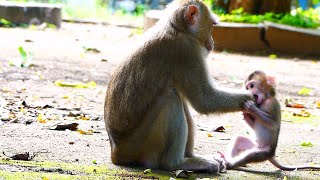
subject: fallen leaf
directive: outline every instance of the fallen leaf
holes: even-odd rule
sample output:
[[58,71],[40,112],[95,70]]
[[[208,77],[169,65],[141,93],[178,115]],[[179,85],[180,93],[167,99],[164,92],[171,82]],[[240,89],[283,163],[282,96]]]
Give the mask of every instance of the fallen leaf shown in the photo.
[[276,59],[277,57],[277,55],[275,54],[270,54],[269,57],[271,59]]
[[289,97],[288,96],[285,100],[285,103],[286,107],[297,108],[305,108],[306,107],[303,102],[295,102]]
[[90,120],[90,117],[80,116],[80,119],[83,120]]
[[93,164],[97,164],[97,161],[95,160],[92,161]]
[[153,171],[150,169],[145,169],[143,173],[145,174],[149,174]]
[[311,95],[311,94],[313,90],[309,88],[305,87],[304,87],[302,88],[298,91],[299,96],[300,95],[307,95],[305,96]]
[[187,179],[188,177],[188,171],[182,170],[176,170],[175,173],[176,178],[180,178]]
[[18,50],[20,54],[21,60],[17,62],[15,62],[16,67],[18,64],[18,67],[28,67],[33,64],[31,64],[32,58],[32,54],[28,52],[27,53],[21,45],[19,48],[18,46]]
[[20,112],[25,113],[26,111],[22,106],[20,109]]
[[39,114],[37,118],[37,121],[41,123],[46,123],[47,117],[43,114]]
[[[18,154],[8,157],[13,160],[14,160],[29,161],[33,159],[35,156],[36,155],[30,155],[30,154],[29,152],[25,152],[27,153]],[[6,156],[4,152],[2,153]]]
[[320,101],[316,102],[316,108],[319,108],[320,110]]
[[293,113],[293,116],[297,116],[306,117],[310,117],[311,115],[311,113],[305,110],[301,110],[301,111],[297,113]]
[[77,130],[80,134],[85,135],[92,135],[93,131],[91,130],[86,131],[82,130]]
[[28,39],[26,39],[23,41],[31,43],[32,42],[33,42],[35,41]]
[[287,176],[285,176],[284,175],[283,180],[288,180]]
[[301,146],[306,147],[313,147],[313,144],[310,142],[304,142],[300,144]]
[[84,51],[87,53],[95,53],[96,54],[102,52],[96,48],[92,48],[88,47],[90,48],[86,47],[83,47]]
[[93,81],[88,82],[90,83],[74,82],[67,82],[59,81],[60,80],[54,82],[56,83],[53,83],[57,86],[67,87],[78,88],[96,88],[96,83]]
[[73,111],[79,111],[82,109],[79,107],[57,107],[58,110]]
[[217,132],[224,132],[225,130],[226,129],[222,126],[220,126],[216,128],[212,131]]
[[208,138],[209,137],[213,137],[214,136],[210,133],[207,133]]
[[62,124],[55,125],[55,127],[51,127],[50,130],[54,130],[63,131],[68,129],[72,131],[78,130],[77,129],[79,124],[77,123],[73,123],[69,124],[65,124],[61,125]]
[[70,111],[68,115],[66,116],[71,117],[77,117],[82,115],[82,112],[80,111]]
[[71,145],[75,144],[75,142],[69,142],[70,146]]

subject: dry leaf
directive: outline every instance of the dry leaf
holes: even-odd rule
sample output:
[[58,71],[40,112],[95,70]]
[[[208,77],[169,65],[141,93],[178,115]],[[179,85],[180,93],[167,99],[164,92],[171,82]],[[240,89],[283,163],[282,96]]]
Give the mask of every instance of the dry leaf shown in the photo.
[[[10,159],[15,160],[27,161],[31,160],[36,156],[34,155],[30,155],[30,153],[28,152],[20,154],[18,154],[14,155],[8,158],[12,158]],[[2,153],[6,156],[4,152]]]
[[92,48],[88,47],[90,48],[84,47],[85,52],[88,53],[100,53],[101,51],[96,48]]
[[319,108],[320,110],[320,101],[317,101],[316,104],[316,108]]
[[34,41],[30,39],[26,39],[23,41],[28,42],[34,42]]
[[210,133],[207,133],[208,138],[209,137],[213,137],[214,136]]
[[89,117],[81,116],[80,115],[80,119],[83,120],[90,120],[90,118]]
[[212,131],[217,132],[224,132],[225,130],[226,129],[222,126],[220,126],[216,128]]
[[43,114],[39,114],[37,118],[37,121],[41,123],[46,123],[47,117]]
[[96,83],[93,81],[87,82],[89,83],[75,82],[69,82],[59,81],[60,80],[54,82],[56,83],[53,83],[57,86],[67,87],[78,88],[96,88]]
[[77,130],[80,134],[85,135],[92,135],[93,131],[91,130],[86,131],[82,130]]
[[289,97],[288,96],[285,100],[285,103],[286,107],[299,108],[305,108],[306,107],[303,102],[295,102]]
[[145,169],[143,173],[145,174],[149,174],[153,171],[150,169]]
[[293,113],[293,116],[297,116],[306,117],[310,117],[311,115],[311,113],[305,110],[302,110],[298,113]]
[[188,177],[188,172],[184,170],[176,170],[175,173],[176,178],[180,178],[187,179]]
[[72,124],[68,124],[60,125],[62,124],[55,125],[57,126],[53,128],[49,128],[52,130],[56,130],[63,131],[68,129],[72,131],[78,130],[77,129],[79,124],[77,123],[70,123]]

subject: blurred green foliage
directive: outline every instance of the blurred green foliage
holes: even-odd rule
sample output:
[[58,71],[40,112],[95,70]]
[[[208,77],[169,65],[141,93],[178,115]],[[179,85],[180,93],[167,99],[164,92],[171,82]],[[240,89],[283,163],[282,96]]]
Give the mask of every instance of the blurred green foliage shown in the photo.
[[315,28],[320,27],[320,8],[315,9],[311,8],[307,10],[304,11],[300,8],[291,11],[291,13],[283,14],[268,13],[261,15],[255,15],[243,13],[243,9],[241,8],[236,10],[235,10],[230,14],[224,14],[220,12],[215,12],[220,15],[220,20],[224,22],[230,22],[251,23],[255,23],[253,24],[261,23],[265,21],[268,21],[283,24],[299,27],[308,28]]
[[[131,14],[126,12],[120,9],[115,12],[111,13],[108,7],[109,0],[88,0],[84,1],[68,0],[14,0],[20,2],[31,2],[54,3],[58,3],[63,6],[62,13],[63,18],[70,19],[98,19],[106,21],[117,19],[120,21],[130,21],[134,20],[138,18],[138,21],[143,21],[140,19],[143,19],[142,15],[149,9],[147,5],[137,5],[135,9]],[[221,21],[228,22],[255,23],[260,23],[266,21],[289,25],[298,27],[309,28],[315,28],[320,27],[320,8],[307,10],[303,11],[300,7],[291,11],[291,13],[286,14],[282,14],[268,13],[261,15],[255,15],[243,13],[243,9],[234,10],[231,14],[226,14],[225,9],[215,6],[215,0],[203,0],[205,4],[209,7],[211,7],[214,12],[220,16]],[[13,26],[4,21],[0,22],[0,26]],[[320,0],[312,0],[313,5],[320,3]]]

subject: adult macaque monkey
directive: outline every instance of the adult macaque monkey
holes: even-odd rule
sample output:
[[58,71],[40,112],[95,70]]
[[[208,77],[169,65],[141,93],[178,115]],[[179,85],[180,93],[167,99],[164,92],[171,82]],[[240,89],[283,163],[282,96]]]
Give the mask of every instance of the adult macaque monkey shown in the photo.
[[204,114],[226,112],[231,112],[243,110],[245,102],[254,98],[249,92],[217,89],[210,81],[204,60],[213,47],[213,41],[211,35],[212,26],[218,22],[201,0],[178,0],[169,5],[167,9],[167,16],[160,20],[154,27],[150,29],[142,45],[127,56],[126,60],[113,75],[108,86],[105,103],[105,122],[111,145],[111,159],[114,164],[123,165],[138,165],[150,168],[155,168],[169,170],[179,169],[183,170],[202,171],[213,173],[221,172],[224,167],[223,161],[201,158],[193,155],[194,135],[194,124],[187,105],[187,101],[199,112]]
[[221,156],[226,159],[227,169],[231,169],[254,162],[261,162],[267,160],[269,160],[273,165],[282,170],[311,169],[320,169],[320,166],[306,166],[288,167],[280,165],[274,158],[277,145],[281,122],[281,114],[280,105],[275,96],[275,82],[273,78],[268,76],[262,71],[255,71],[247,78],[245,87],[252,93],[256,100],[257,106],[252,100],[245,103],[244,119],[248,126],[252,128],[255,133],[255,138],[251,139],[243,136],[237,136],[229,148],[228,154],[225,157],[222,153]]

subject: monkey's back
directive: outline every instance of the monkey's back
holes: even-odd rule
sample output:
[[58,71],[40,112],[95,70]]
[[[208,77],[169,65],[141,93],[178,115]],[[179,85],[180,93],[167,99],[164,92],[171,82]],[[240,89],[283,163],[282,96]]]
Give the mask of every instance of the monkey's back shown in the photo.
[[[154,44],[148,42],[140,48],[139,48],[132,54],[128,56],[126,60],[114,73],[108,86],[105,104],[105,120],[107,129],[120,134],[129,132],[139,126],[143,120],[146,113],[150,111],[155,102],[160,97],[171,87],[172,83],[172,53],[175,49],[169,45],[164,46],[163,44],[171,44],[166,40],[161,40],[162,43]],[[160,53],[159,48],[165,48],[160,52],[167,51],[167,54]]]

